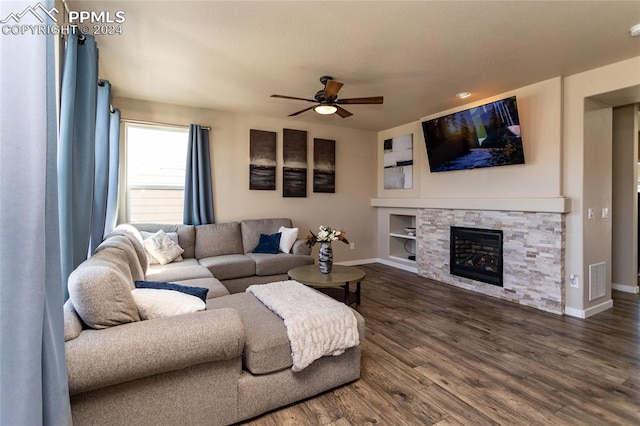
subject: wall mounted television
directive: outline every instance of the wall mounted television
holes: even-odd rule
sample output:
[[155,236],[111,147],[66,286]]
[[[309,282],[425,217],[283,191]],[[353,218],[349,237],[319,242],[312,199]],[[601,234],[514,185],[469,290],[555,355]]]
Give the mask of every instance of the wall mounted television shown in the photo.
[[525,164],[516,96],[507,98],[441,117],[423,121],[422,125],[426,146],[428,159],[431,172],[437,172],[519,164]]

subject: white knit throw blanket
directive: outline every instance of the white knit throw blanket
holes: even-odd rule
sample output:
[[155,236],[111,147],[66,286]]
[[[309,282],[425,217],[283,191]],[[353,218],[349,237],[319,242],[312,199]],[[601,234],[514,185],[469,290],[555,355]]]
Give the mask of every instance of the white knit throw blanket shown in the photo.
[[329,355],[337,356],[343,353],[346,349],[359,345],[359,338],[356,318],[350,307],[313,290],[295,280],[277,282],[261,285],[252,285],[245,290],[254,294],[264,305],[283,319],[290,342],[293,362],[292,371],[300,371],[317,359]]

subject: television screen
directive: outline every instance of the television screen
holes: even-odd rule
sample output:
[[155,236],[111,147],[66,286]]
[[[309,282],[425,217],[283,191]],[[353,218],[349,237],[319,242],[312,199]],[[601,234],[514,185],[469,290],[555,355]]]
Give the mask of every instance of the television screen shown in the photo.
[[431,172],[436,172],[518,164],[524,164],[524,157],[516,97],[507,98],[452,114],[422,122],[429,164]]

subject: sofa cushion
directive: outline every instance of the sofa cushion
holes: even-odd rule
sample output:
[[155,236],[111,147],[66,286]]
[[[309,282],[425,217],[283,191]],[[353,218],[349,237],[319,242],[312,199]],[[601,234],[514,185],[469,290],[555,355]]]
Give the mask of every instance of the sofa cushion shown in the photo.
[[223,280],[251,276],[256,275],[256,266],[254,260],[249,256],[241,254],[229,254],[203,258],[199,259],[200,264],[208,269],[216,279]]
[[310,255],[312,251],[311,247],[307,245],[305,240],[298,239],[293,245],[291,251],[292,254],[301,255]]
[[212,278],[211,272],[206,268],[200,265],[196,259],[184,259],[183,261],[170,263],[165,265],[150,265],[144,279],[150,281],[155,281],[176,282],[176,280],[182,280],[200,278]]
[[133,246],[138,257],[139,262],[142,268],[143,276],[146,272],[149,261],[146,251],[143,246],[143,238],[139,230],[132,225],[128,224],[120,224],[109,234],[105,238],[105,240],[115,235],[124,235],[129,239]]
[[126,236],[122,235],[115,235],[104,240],[96,249],[93,257],[100,259],[110,259],[122,274],[130,278],[131,282],[131,286],[133,286],[133,280],[144,278],[144,270],[140,262],[132,241]]
[[76,338],[79,336],[82,330],[82,323],[70,299],[68,299],[63,306],[64,328],[64,338],[65,342]]
[[165,289],[139,288],[135,288],[131,292],[139,311],[141,319],[145,320],[180,315],[205,310],[206,306],[203,300],[198,297],[177,291]]
[[242,238],[242,246],[245,254],[253,251],[259,241],[260,234],[268,234],[266,235],[277,233],[279,228],[282,226],[289,228],[293,227],[290,219],[286,218],[275,218],[271,219],[260,219],[244,220],[240,223]]
[[197,278],[193,279],[183,280],[174,281],[175,283],[186,286],[190,286],[203,287],[208,289],[207,298],[212,298],[224,296],[230,294],[226,286],[221,283],[218,279],[212,277],[210,278]]
[[94,256],[84,262],[70,274],[68,281],[69,296],[80,318],[91,328],[100,329],[141,320],[136,305],[131,294],[133,283],[130,278],[122,274],[114,264]]
[[252,253],[248,253],[247,256],[254,260],[256,267],[256,275],[265,276],[280,274],[287,274],[289,270],[299,266],[309,265],[315,263],[312,257],[305,255],[297,255],[280,253],[278,254]]
[[136,288],[141,288],[160,289],[177,291],[186,294],[198,297],[203,301],[206,301],[208,292],[208,288],[204,287],[192,286],[186,286],[175,283],[164,282],[154,281],[146,281],[138,280],[134,283]]
[[251,293],[239,293],[223,297],[207,300],[207,310],[222,308],[233,308],[238,311],[244,325],[245,333],[245,346],[243,356],[243,365],[253,374],[266,374],[288,368],[292,366],[291,350],[284,322],[275,314],[267,308]]
[[288,274],[280,274],[276,275],[262,276],[257,275],[232,279],[229,279],[222,281],[225,287],[226,287],[230,294],[240,293],[245,292],[247,288],[251,285],[258,284],[265,284],[270,283],[276,281],[281,281],[289,279]]
[[177,232],[178,236],[178,244],[182,247],[184,251],[181,256],[186,259],[195,257],[195,243],[196,237],[194,225],[169,224],[141,223],[133,224],[139,230],[154,233],[162,229],[166,233]]
[[281,233],[267,235],[265,234],[261,234],[258,243],[252,252],[255,253],[266,253],[277,254],[280,249],[280,245]]
[[243,254],[242,241],[240,231],[240,225],[237,221],[229,223],[201,225],[196,227],[195,257],[198,259],[215,256],[234,254]]

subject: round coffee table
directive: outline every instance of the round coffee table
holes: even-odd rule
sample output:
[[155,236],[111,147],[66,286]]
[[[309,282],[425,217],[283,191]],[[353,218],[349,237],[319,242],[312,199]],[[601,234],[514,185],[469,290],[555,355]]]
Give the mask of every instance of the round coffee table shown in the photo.
[[[325,293],[334,296],[336,292],[331,290],[343,289],[342,299],[346,305],[355,303],[360,306],[361,298],[361,281],[365,278],[366,274],[362,269],[356,267],[340,265],[333,265],[332,271],[327,274],[320,273],[318,265],[313,264],[294,268],[288,271],[288,275],[292,279],[317,289],[326,289]],[[356,283],[356,288],[354,292],[350,292],[350,283]]]

